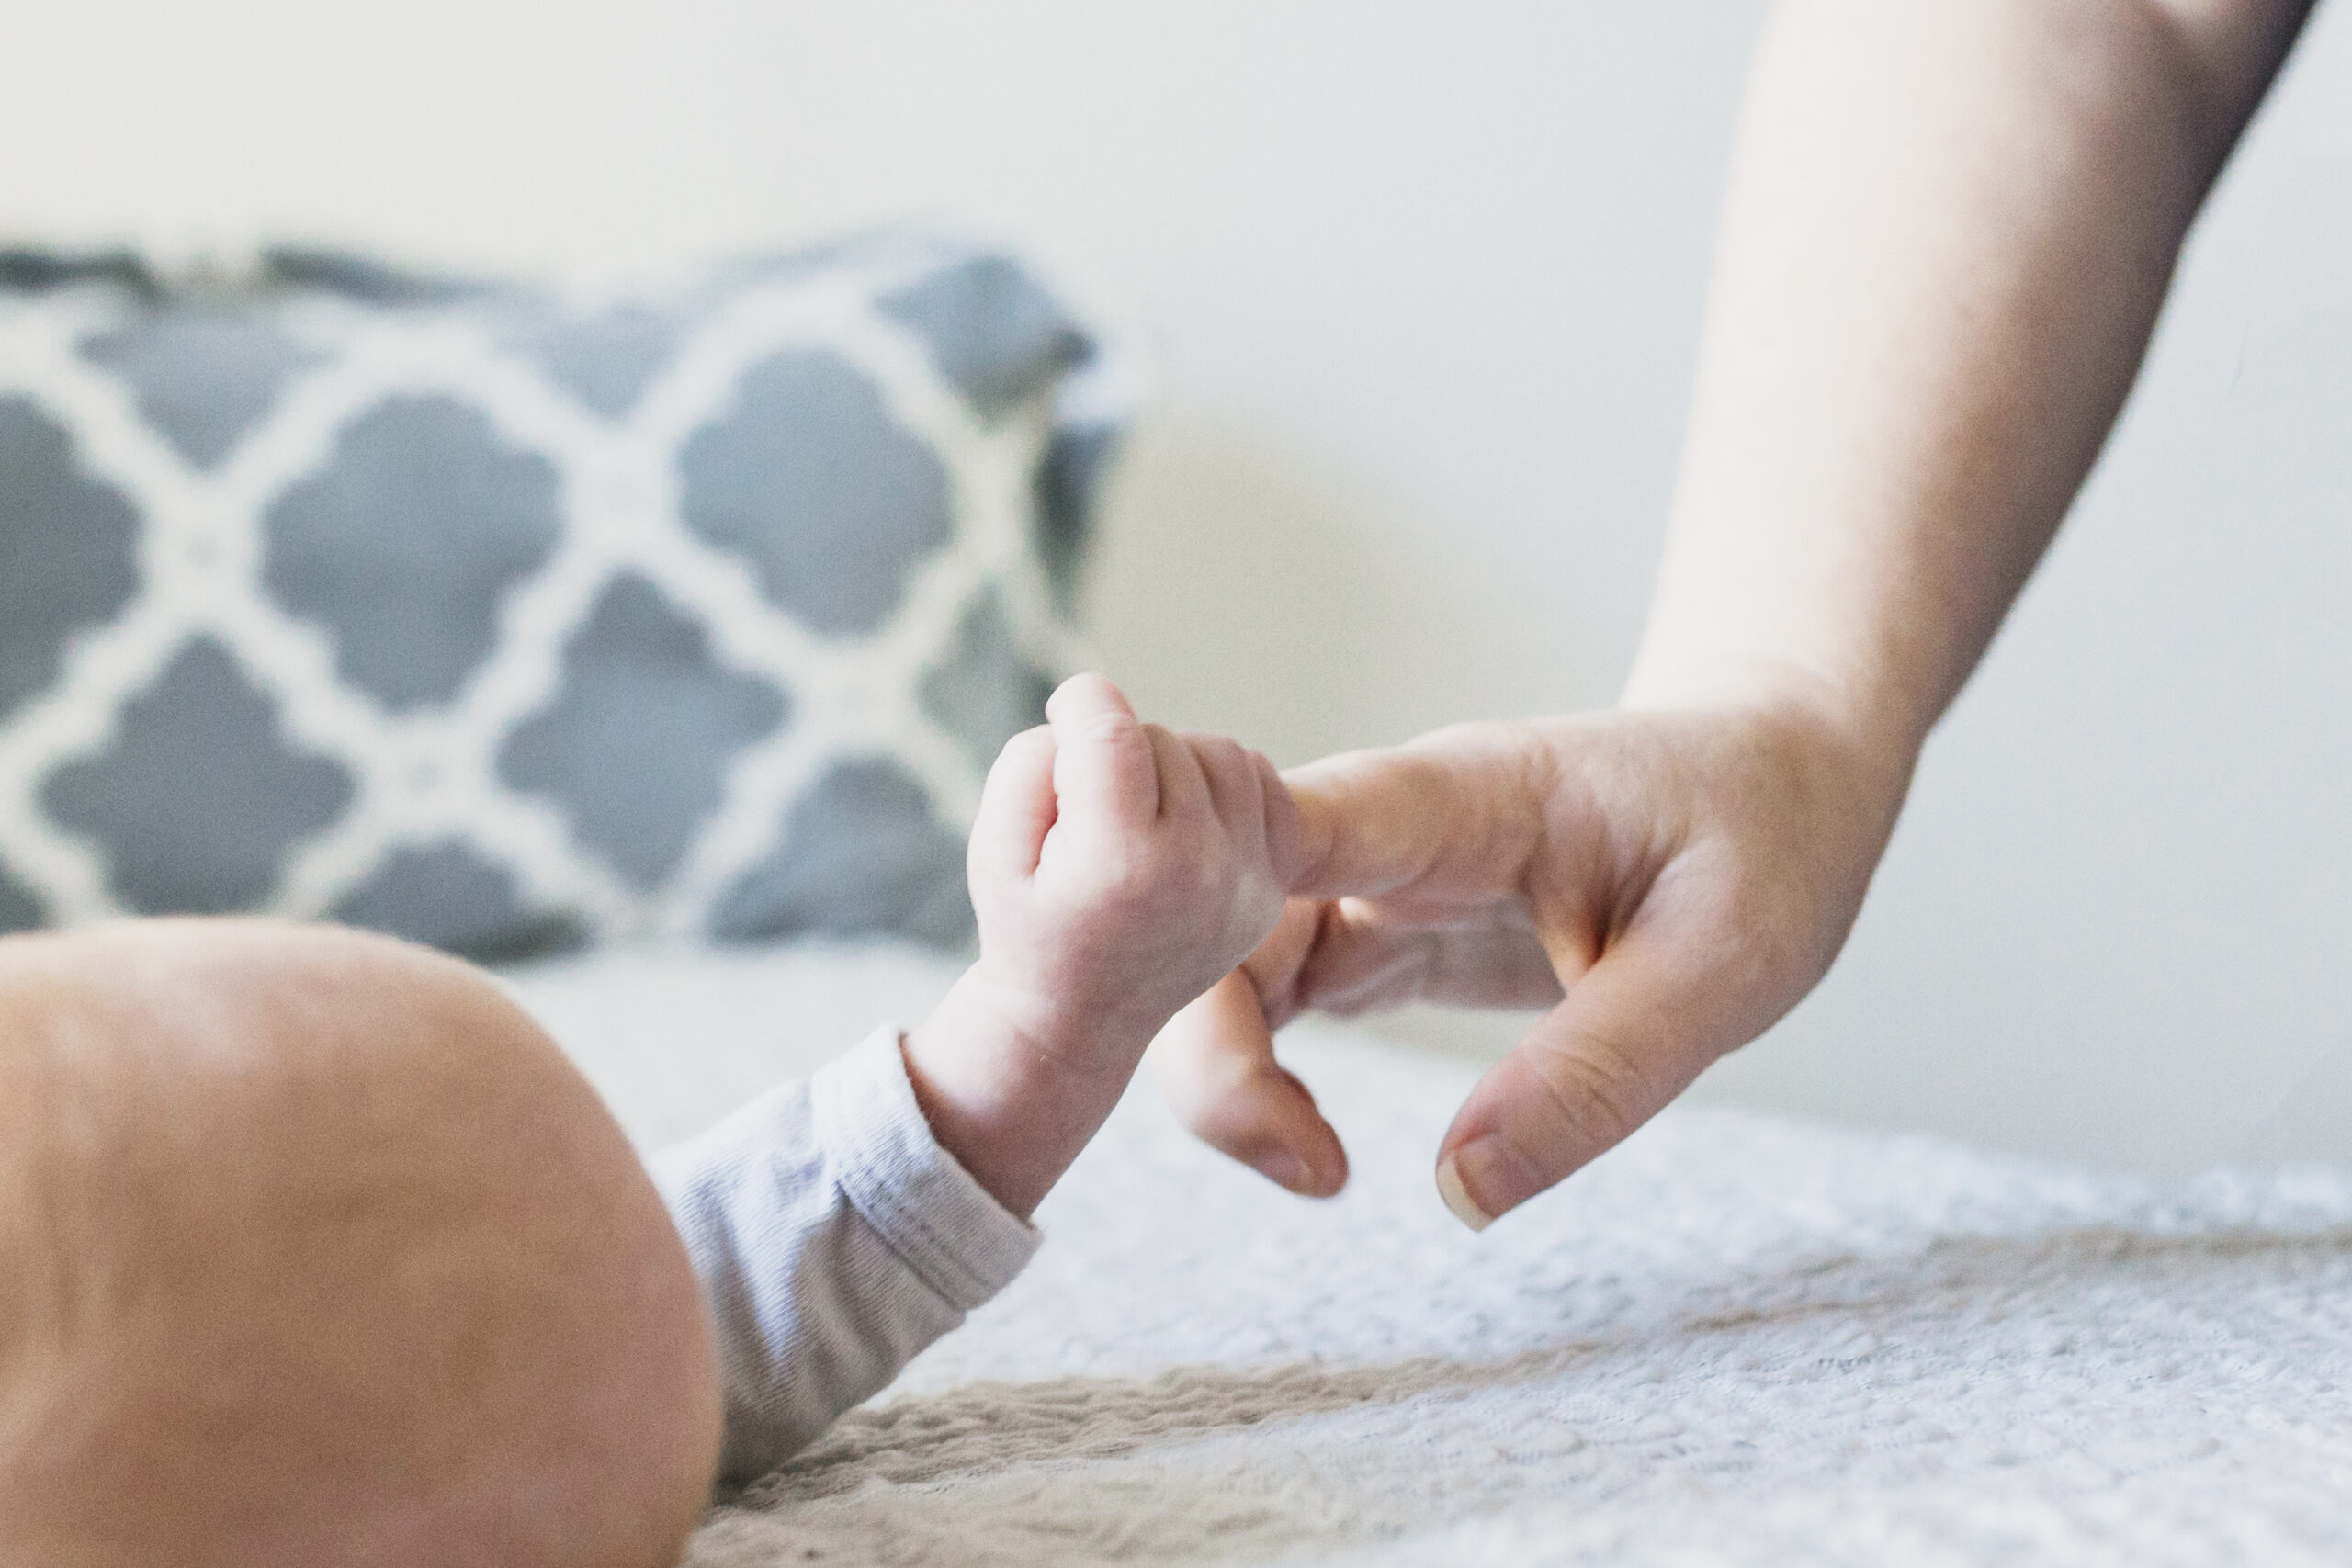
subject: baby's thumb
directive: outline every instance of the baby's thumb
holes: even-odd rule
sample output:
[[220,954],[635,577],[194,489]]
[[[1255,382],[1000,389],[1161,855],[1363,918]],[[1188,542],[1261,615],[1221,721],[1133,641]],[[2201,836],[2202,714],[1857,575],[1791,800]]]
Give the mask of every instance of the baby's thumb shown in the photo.
[[1316,1197],[1334,1196],[1346,1184],[1349,1164],[1342,1145],[1301,1080],[1279,1065],[1254,986],[1238,970],[1177,1014],[1159,1036],[1147,1057],[1158,1085],[1178,1119],[1204,1141],[1295,1193]]

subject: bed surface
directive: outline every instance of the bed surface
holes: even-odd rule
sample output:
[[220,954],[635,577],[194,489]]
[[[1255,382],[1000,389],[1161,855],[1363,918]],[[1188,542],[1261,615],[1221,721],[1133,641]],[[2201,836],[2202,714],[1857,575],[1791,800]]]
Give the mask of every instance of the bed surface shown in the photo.
[[[713,1517],[687,1559],[696,1568],[796,1563],[996,1565],[1121,1562],[1358,1564],[2338,1563],[2352,1560],[2352,1177],[2333,1170],[2216,1174],[2169,1190],[1983,1155],[1937,1141],[1847,1134],[1719,1109],[1678,1109],[1560,1190],[1474,1238],[1445,1215],[1430,1183],[1430,1153],[1473,1069],[1306,1026],[1284,1043],[1351,1146],[1355,1180],[1332,1204],[1293,1199],[1190,1143],[1143,1089],[1040,1211],[1048,1243],[1026,1276],[791,1466]],[[585,1066],[642,1144],[688,1133],[778,1077],[804,1071],[886,1018],[917,1019],[953,975],[940,959],[882,949],[758,955],[617,954],[522,973],[508,982]]]

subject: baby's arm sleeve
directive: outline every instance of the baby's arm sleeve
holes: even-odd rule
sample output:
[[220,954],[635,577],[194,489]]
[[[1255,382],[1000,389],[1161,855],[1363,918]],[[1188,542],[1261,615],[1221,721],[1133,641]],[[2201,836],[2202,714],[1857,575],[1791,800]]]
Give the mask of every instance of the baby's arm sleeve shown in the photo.
[[1012,1280],[1036,1250],[1038,1233],[1001,1205],[934,1141],[908,1080],[898,1031],[879,1032],[803,1083],[786,1084],[651,1162],[652,1172],[685,1243],[716,1322],[726,1387],[722,1477],[744,1481],[764,1473],[817,1436],[841,1413],[882,1389],[907,1361]]

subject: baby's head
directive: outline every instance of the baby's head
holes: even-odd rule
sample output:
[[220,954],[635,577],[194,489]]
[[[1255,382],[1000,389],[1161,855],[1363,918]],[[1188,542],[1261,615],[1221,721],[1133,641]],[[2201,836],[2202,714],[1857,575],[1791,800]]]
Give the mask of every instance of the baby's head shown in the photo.
[[235,922],[178,922],[0,942],[0,1564],[535,1564],[643,1568],[673,1562],[707,1499],[721,1425],[716,1355],[695,1281],[655,1190],[596,1095],[528,1019],[475,971],[415,949],[349,932]]

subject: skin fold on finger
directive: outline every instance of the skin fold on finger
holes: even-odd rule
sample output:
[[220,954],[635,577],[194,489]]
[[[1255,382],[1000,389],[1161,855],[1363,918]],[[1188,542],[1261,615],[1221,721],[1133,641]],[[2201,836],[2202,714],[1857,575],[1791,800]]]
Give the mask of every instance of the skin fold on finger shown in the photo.
[[1148,724],[1143,727],[1148,738],[1159,782],[1159,817],[1163,819],[1198,821],[1213,815],[1213,803],[1208,783],[1193,750],[1182,739],[1160,725]]
[[1181,737],[1198,762],[1209,790],[1213,810],[1229,835],[1248,849],[1258,850],[1263,843],[1263,799],[1248,750],[1226,736],[1187,734]]
[[1251,984],[1237,973],[1177,1014],[1156,1041],[1145,1058],[1164,1097],[1180,1121],[1204,1141],[1296,1194],[1329,1198],[1343,1189],[1349,1174],[1345,1149],[1302,1082],[1279,1065]]
[[1270,863],[1278,878],[1287,889],[1298,880],[1301,862],[1301,830],[1297,807],[1277,770],[1262,753],[1251,752],[1252,766],[1259,776],[1265,844]]

